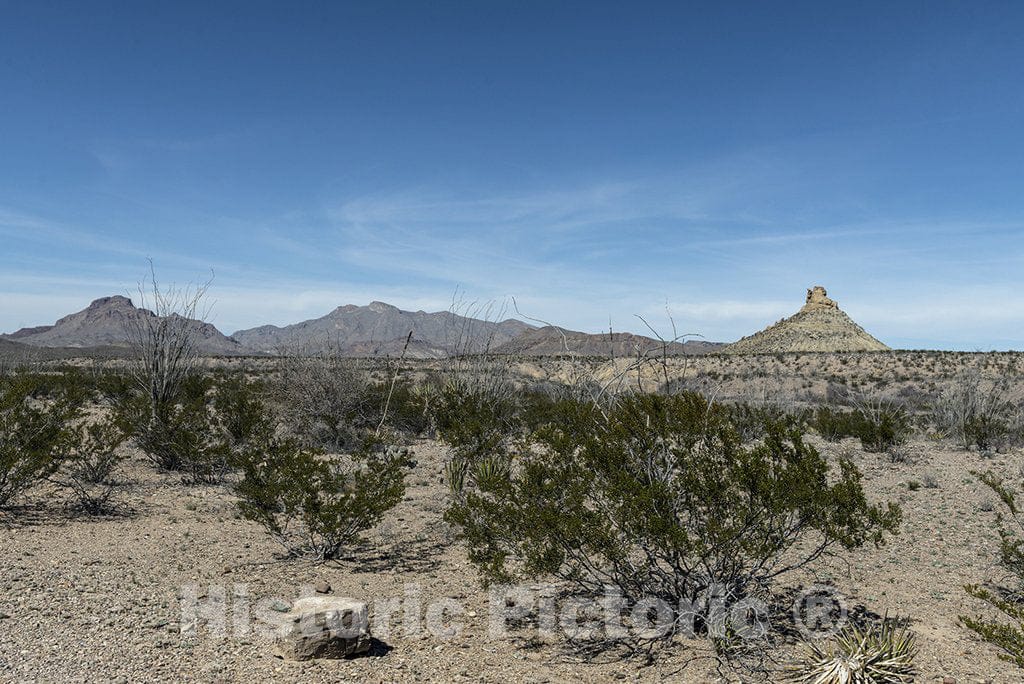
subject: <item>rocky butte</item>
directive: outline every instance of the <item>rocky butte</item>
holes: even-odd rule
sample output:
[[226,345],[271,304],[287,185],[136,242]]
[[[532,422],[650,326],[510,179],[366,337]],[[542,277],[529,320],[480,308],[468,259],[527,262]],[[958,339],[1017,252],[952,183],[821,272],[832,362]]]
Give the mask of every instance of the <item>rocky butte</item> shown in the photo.
[[828,297],[826,289],[818,285],[807,290],[805,304],[797,313],[753,335],[746,337],[724,348],[722,353],[745,354],[762,354],[796,352],[857,352],[886,351],[891,349],[869,334],[840,309],[836,301]]

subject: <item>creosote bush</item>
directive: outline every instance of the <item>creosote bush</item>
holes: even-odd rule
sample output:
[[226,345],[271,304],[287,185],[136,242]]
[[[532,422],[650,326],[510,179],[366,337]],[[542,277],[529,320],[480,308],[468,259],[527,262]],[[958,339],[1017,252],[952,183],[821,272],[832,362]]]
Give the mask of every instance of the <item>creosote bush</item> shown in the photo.
[[343,357],[339,352],[328,347],[306,355],[287,357],[281,361],[277,380],[272,385],[277,410],[285,427],[308,447],[333,451],[358,448],[369,435],[376,433],[382,416],[386,417],[386,425],[391,431],[417,436],[431,427],[427,408],[428,389],[398,377],[385,381],[376,381],[358,360]]
[[405,491],[405,477],[409,459],[408,450],[389,444],[386,437],[368,435],[358,449],[347,455],[328,455],[296,438],[280,434],[270,411],[249,384],[237,381],[223,384],[216,404],[221,426],[229,437],[232,464],[241,471],[242,477],[235,486],[239,509],[244,517],[260,524],[294,556],[310,556],[321,561],[336,558],[348,547],[359,542],[361,533],[373,526],[391,509],[400,502]]
[[180,473],[184,481],[190,483],[215,483],[220,481],[230,469],[231,445],[219,428],[214,406],[216,394],[212,378],[195,375],[184,381],[176,391],[174,399],[153,404],[148,397],[135,393],[116,404],[115,413],[119,426],[128,434],[133,436],[137,445],[155,466],[161,469]]
[[722,410],[726,412],[727,419],[743,442],[750,442],[764,437],[768,426],[787,420],[800,421],[807,420],[805,415],[788,412],[780,406],[770,404],[756,405],[745,402],[731,404],[722,404]]
[[266,430],[249,441],[238,462],[244,476],[236,487],[242,516],[261,524],[293,555],[307,555],[321,561],[336,558],[347,548],[359,541],[361,533],[373,526],[391,509],[400,502],[405,490],[405,475],[408,458],[406,450],[385,447],[380,443],[368,443],[349,458],[328,457],[291,439],[278,436]]
[[[714,596],[737,602],[766,587],[772,579],[815,560],[825,553],[883,541],[883,534],[896,532],[901,513],[895,505],[880,506],[867,503],[855,465],[840,459],[834,472],[790,420],[766,426],[761,442],[745,446],[728,420],[728,411],[691,392],[670,396],[632,393],[603,404],[578,401],[554,423],[543,425],[510,446],[487,451],[488,440],[470,442],[475,446],[462,479],[452,483],[456,496],[445,517],[462,531],[469,556],[485,583],[503,583],[548,576],[565,581],[582,594],[597,596],[606,587],[615,587],[630,605],[656,598],[674,609],[685,602],[693,613],[675,612],[673,628],[695,618],[697,629],[705,628]],[[468,415],[490,415],[490,410],[465,400]]]
[[1018,503],[1018,491],[1008,486],[1004,480],[992,472],[977,474],[979,479],[995,493],[1003,504],[1005,514],[1000,514],[997,519],[1001,541],[1000,546],[1000,563],[1014,579],[1014,586],[1006,587],[967,585],[964,589],[972,596],[986,602],[1009,618],[1010,622],[998,622],[979,616],[961,616],[961,620],[965,626],[977,633],[986,641],[1000,649],[999,657],[1024,669],[1024,517]]
[[857,434],[865,451],[873,452],[890,452],[896,459],[903,453],[902,448],[910,438],[912,427],[909,413],[901,404],[883,397],[861,397],[854,400],[855,412],[857,424]]
[[119,449],[127,437],[114,420],[108,418],[104,421],[78,426],[71,431],[68,451],[53,479],[58,485],[72,492],[79,508],[86,513],[95,515],[107,512],[113,507],[112,500],[116,484],[115,473],[124,458]]
[[210,434],[209,396],[210,379],[203,374],[200,344],[200,325],[205,313],[202,305],[209,282],[201,286],[180,288],[160,286],[150,263],[150,280],[139,287],[140,307],[152,307],[124,323],[133,354],[128,368],[133,387],[118,397],[117,414],[119,424],[135,441],[139,447],[156,466],[162,469],[182,472],[187,482],[217,482],[227,472],[227,455],[223,441]]
[[40,393],[37,377],[22,373],[0,377],[0,507],[8,505],[17,497],[55,472],[63,460],[71,444],[71,437],[68,428],[79,416],[83,394],[62,387]]
[[810,426],[824,439],[830,442],[837,442],[848,437],[857,437],[861,436],[862,422],[858,414],[854,411],[841,409],[831,406],[820,406],[815,409],[809,422]]

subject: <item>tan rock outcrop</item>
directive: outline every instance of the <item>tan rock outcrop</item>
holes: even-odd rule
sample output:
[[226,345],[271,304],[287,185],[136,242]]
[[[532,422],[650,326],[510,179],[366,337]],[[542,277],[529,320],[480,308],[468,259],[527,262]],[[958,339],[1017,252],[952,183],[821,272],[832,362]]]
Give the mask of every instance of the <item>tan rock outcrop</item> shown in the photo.
[[819,285],[808,289],[804,306],[794,315],[784,319],[754,335],[744,338],[724,348],[722,353],[749,354],[763,354],[797,352],[851,352],[886,351],[890,348],[866,332],[838,307],[838,303],[827,296],[825,288]]
[[826,289],[823,286],[817,285],[807,290],[806,302],[803,308],[806,310],[810,308],[825,308],[838,309],[838,303],[828,297]]

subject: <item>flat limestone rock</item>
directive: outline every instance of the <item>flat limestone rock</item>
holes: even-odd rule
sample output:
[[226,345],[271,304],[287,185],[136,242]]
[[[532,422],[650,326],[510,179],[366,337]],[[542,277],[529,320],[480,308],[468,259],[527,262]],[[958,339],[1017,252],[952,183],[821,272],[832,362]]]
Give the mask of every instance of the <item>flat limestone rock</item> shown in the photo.
[[314,596],[300,599],[296,601],[287,617],[289,621],[284,632],[276,641],[274,647],[275,655],[287,660],[303,661],[318,658],[340,659],[366,652],[370,649],[371,641],[367,604],[350,598],[327,596]]

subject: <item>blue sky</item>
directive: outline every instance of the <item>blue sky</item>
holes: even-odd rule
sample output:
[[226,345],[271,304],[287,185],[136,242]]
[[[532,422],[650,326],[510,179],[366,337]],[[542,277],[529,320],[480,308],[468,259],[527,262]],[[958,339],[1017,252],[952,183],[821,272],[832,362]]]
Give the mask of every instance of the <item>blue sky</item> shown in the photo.
[[666,309],[681,328],[717,340],[736,339],[797,310],[806,287],[820,283],[866,329],[893,346],[976,349],[1024,347],[1024,4],[1017,2],[560,3],[8,2],[0,2],[0,331],[50,322],[102,295],[132,291],[152,258],[165,281],[196,281],[215,271],[212,321],[227,332],[268,322],[282,324],[322,315],[338,305],[383,300],[408,309],[445,310],[457,289],[473,300],[515,296],[523,312],[581,330],[644,330],[635,313],[667,331]]

